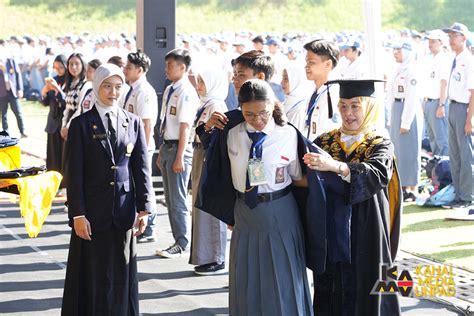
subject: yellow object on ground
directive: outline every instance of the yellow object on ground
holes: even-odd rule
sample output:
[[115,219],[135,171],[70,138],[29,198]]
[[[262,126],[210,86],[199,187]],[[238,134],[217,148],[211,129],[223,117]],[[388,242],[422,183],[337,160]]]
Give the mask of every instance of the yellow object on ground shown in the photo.
[[49,171],[47,172],[36,175],[9,179],[0,179],[0,187],[5,187],[13,185],[17,186],[19,192],[20,198],[19,202],[21,215],[24,219],[26,230],[30,238],[37,237],[43,224],[51,209],[53,200],[59,187],[62,178],[61,174],[55,171]]
[[0,172],[3,171],[8,171],[14,169],[20,168],[21,164],[21,158],[20,160],[21,154],[20,145],[14,145],[16,146],[11,146],[3,148],[0,148]]

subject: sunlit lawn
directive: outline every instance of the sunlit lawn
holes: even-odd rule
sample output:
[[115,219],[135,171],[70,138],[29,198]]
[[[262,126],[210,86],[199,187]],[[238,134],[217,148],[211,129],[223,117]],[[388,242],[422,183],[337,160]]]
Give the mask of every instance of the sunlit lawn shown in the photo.
[[445,220],[445,217],[454,211],[440,208],[421,207],[413,204],[405,204],[402,220],[402,250],[421,255],[428,258],[443,262],[448,263],[467,268],[474,271],[474,221]]

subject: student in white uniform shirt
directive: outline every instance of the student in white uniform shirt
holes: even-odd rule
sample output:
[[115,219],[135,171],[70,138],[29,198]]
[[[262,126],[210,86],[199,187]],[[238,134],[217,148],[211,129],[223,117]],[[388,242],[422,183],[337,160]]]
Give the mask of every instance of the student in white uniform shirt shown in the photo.
[[166,54],[165,58],[166,66],[165,70],[167,78],[173,83],[165,89],[163,100],[161,119],[161,131],[163,143],[160,147],[156,163],[162,172],[165,197],[172,231],[175,243],[166,249],[157,249],[156,254],[163,257],[170,258],[178,257],[189,248],[190,238],[190,211],[186,204],[187,190],[192,162],[192,142],[190,138],[191,130],[200,101],[196,91],[188,78],[188,71],[191,64],[191,58],[188,51],[184,49],[174,49]]
[[[81,103],[81,111],[80,115],[90,110],[96,101],[96,98],[92,88],[90,88],[85,94],[85,95]],[[87,65],[86,78],[88,82],[92,82],[94,77],[95,71],[101,64],[101,61],[97,59],[90,60]]]
[[[194,149],[191,175],[192,185],[192,203],[193,207],[192,216],[192,237],[189,264],[196,265],[194,268],[195,273],[201,275],[207,275],[221,273],[225,271],[225,258],[227,239],[227,225],[213,216],[194,207],[197,199],[197,194],[199,189],[202,169],[206,151],[203,147],[199,136],[195,135],[193,145]],[[228,110],[224,101],[227,94],[227,82],[225,72],[220,69],[213,67],[208,67],[202,71],[197,77],[197,88],[201,101],[201,105],[197,112],[192,131],[198,126],[207,122],[214,111],[225,113]]]
[[416,198],[418,184],[420,179],[421,163],[421,157],[422,115],[421,110],[422,90],[420,86],[420,72],[414,59],[414,54],[412,45],[407,41],[394,43],[394,56],[398,65],[391,80],[387,84],[387,94],[386,101],[391,108],[390,136],[393,143],[398,164],[401,184],[404,190],[404,201],[414,201]]
[[338,85],[324,85],[329,79],[331,71],[337,66],[338,61],[339,51],[335,43],[324,40],[316,40],[303,45],[307,51],[306,56],[306,65],[305,67],[307,79],[315,83],[316,89],[313,93],[307,105],[306,111],[305,130],[303,135],[312,141],[318,136],[323,133],[338,128],[340,124],[338,118],[340,114],[335,112],[339,99],[339,89]]
[[358,79],[365,78],[367,74],[368,69],[364,62],[363,56],[361,59],[362,49],[362,45],[360,41],[361,40],[350,38],[345,44],[341,46],[341,49],[344,50],[344,56],[348,59],[349,63],[339,70],[339,74],[340,78],[347,79]]
[[[237,198],[234,205],[234,223],[230,249],[229,270],[229,309],[231,315],[312,315],[311,301],[306,273],[302,225],[296,201],[290,189],[292,184],[301,182],[303,176],[298,155],[298,138],[296,130],[285,122],[284,115],[275,105],[275,97],[269,84],[260,79],[252,79],[245,82],[239,91],[239,103],[245,121],[229,129],[226,141],[233,187],[237,192]],[[209,132],[216,126],[210,119],[205,126],[205,130]]]
[[289,61],[283,71],[281,86],[285,94],[284,109],[289,122],[295,126],[302,134],[304,133],[306,114],[306,106],[313,90],[314,90],[314,84],[306,78],[304,71],[304,65],[302,62],[296,61]]
[[454,188],[456,192],[455,201],[446,207],[450,208],[468,208],[472,206],[474,185],[473,128],[474,102],[474,59],[472,55],[466,47],[467,36],[469,32],[467,27],[460,23],[454,23],[451,27],[443,30],[448,33],[449,43],[456,56],[451,63],[451,70],[448,82],[448,97],[450,102],[448,119],[449,151],[451,171],[452,175]]
[[447,120],[444,112],[444,108],[446,100],[447,86],[447,79],[449,75],[449,69],[447,55],[443,50],[443,44],[442,39],[445,37],[441,30],[433,30],[426,35],[429,42],[429,47],[431,54],[426,57],[426,65],[424,72],[423,80],[425,85],[425,99],[423,105],[423,110],[425,121],[425,126],[428,136],[432,153],[435,155],[448,156],[448,151]]
[[[124,68],[124,72],[126,79],[130,86],[128,91],[124,100],[124,109],[136,115],[142,119],[145,133],[145,139],[147,144],[149,165],[151,169],[153,154],[155,150],[154,131],[158,115],[158,103],[156,91],[147,80],[146,75],[151,66],[151,62],[148,56],[140,51],[128,54],[127,62]],[[156,216],[155,210],[154,209],[148,218],[148,224],[146,230],[137,240],[137,242],[151,242],[155,240]]]

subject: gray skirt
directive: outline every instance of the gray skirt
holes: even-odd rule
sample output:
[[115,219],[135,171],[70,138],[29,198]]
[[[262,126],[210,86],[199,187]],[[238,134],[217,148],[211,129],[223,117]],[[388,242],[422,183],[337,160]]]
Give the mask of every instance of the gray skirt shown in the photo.
[[243,200],[237,198],[234,209],[235,223],[232,235],[230,248],[229,283],[229,307],[230,315],[313,315],[312,305],[306,272],[303,232],[297,207],[294,196],[290,193],[285,196],[273,201],[261,203],[254,209],[250,209]]
[[411,124],[409,132],[400,135],[401,121],[404,106],[409,106],[399,101],[395,101],[392,106],[391,113],[390,137],[394,146],[394,150],[401,183],[402,186],[415,186],[419,183],[421,167],[421,140],[422,122],[420,114],[417,112]]
[[202,169],[203,161],[205,157],[205,150],[200,146],[194,149],[191,175],[192,179],[192,201],[193,205],[192,218],[192,239],[189,263],[195,265],[201,265],[215,262],[222,263],[225,261],[225,257],[227,240],[227,225],[213,216],[194,207],[196,200],[196,192],[198,192]]

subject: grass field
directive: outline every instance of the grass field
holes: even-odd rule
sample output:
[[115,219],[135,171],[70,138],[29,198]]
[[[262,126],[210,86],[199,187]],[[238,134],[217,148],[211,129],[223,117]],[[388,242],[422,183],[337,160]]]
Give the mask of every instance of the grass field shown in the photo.
[[462,221],[446,220],[445,217],[453,210],[448,210],[440,208],[419,207],[413,204],[408,204],[404,206],[404,211],[402,219],[402,250],[404,250],[428,258],[466,268],[474,272],[474,221]]
[[[363,0],[204,0],[177,0],[177,33],[211,33],[226,30],[232,31],[251,30],[259,32],[270,31],[305,31],[314,32],[319,31],[364,30],[362,7]],[[25,34],[59,36],[68,32],[81,33],[85,31],[103,34],[126,32],[132,35],[135,31],[135,0],[0,0],[0,11],[2,15],[0,22],[0,37]],[[420,30],[437,28],[450,25],[454,21],[465,23],[472,29],[474,28],[474,18],[472,14],[474,4],[472,0],[381,0],[383,29],[399,29],[406,27]]]

